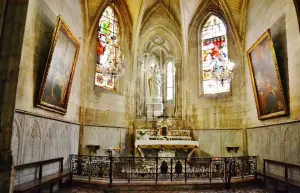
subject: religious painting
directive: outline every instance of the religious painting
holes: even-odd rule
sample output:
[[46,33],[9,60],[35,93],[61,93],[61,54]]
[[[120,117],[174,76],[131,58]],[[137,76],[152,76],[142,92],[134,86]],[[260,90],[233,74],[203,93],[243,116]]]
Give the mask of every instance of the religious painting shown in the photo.
[[37,106],[42,108],[60,113],[65,114],[67,110],[68,102],[73,78],[79,51],[80,45],[78,40],[65,23],[59,15],[56,27],[54,31],[50,51],[48,57],[46,66],[40,90],[38,99]]
[[270,30],[267,30],[258,40],[247,52],[248,61],[252,83],[253,88],[255,97],[258,116],[259,119],[266,119],[274,117],[283,116],[288,114],[281,81],[273,43],[272,40]]

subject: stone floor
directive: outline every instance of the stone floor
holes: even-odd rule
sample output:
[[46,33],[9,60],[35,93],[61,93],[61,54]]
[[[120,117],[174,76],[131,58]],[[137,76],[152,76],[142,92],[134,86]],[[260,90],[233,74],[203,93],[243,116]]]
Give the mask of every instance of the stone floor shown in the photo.
[[[152,191],[122,191],[119,193],[266,193],[266,191],[256,188],[245,188],[241,189],[237,189],[228,191],[229,190],[197,190],[179,191],[154,191],[156,192]],[[81,188],[75,188],[71,189],[67,189],[59,192],[62,193],[104,193],[104,191],[102,190],[93,189]]]

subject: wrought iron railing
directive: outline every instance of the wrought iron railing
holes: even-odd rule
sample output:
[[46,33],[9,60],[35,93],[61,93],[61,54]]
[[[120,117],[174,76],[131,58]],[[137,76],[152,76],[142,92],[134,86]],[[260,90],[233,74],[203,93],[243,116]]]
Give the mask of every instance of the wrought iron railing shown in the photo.
[[102,156],[74,155],[70,155],[70,167],[75,178],[84,178],[90,181],[91,179],[96,180],[106,180],[110,182],[110,185],[114,181],[157,181],[192,181],[207,180],[208,182],[212,182],[212,180],[218,180],[226,182],[230,171],[230,178],[243,178],[247,176],[254,176],[257,166],[257,160],[256,156],[226,157],[204,157],[193,158],[159,157],[124,157]]

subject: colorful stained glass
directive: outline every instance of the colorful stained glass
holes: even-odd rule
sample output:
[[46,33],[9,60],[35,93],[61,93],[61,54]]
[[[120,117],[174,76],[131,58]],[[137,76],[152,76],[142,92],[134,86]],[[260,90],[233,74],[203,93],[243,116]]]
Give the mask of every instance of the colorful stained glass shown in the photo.
[[230,91],[230,83],[231,79],[220,81],[213,77],[214,73],[212,72],[221,71],[228,63],[228,53],[226,32],[226,28],[222,20],[216,16],[212,14],[209,18],[204,25],[201,32],[201,39],[202,61],[202,68],[203,86],[203,90],[204,94],[214,94],[228,92]]
[[112,64],[116,61],[120,54],[119,38],[119,27],[117,17],[114,10],[111,6],[108,6],[101,17],[99,23],[98,33],[97,50],[97,62],[95,80],[95,85],[101,87],[109,89],[114,89],[114,82],[110,76],[102,73],[102,68],[107,68],[113,66]]

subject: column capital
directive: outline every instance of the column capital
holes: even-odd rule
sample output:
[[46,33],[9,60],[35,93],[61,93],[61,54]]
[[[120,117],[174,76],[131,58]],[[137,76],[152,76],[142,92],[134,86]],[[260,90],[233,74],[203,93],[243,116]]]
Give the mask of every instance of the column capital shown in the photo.
[[182,60],[175,60],[175,66],[177,67],[181,67],[182,63]]

